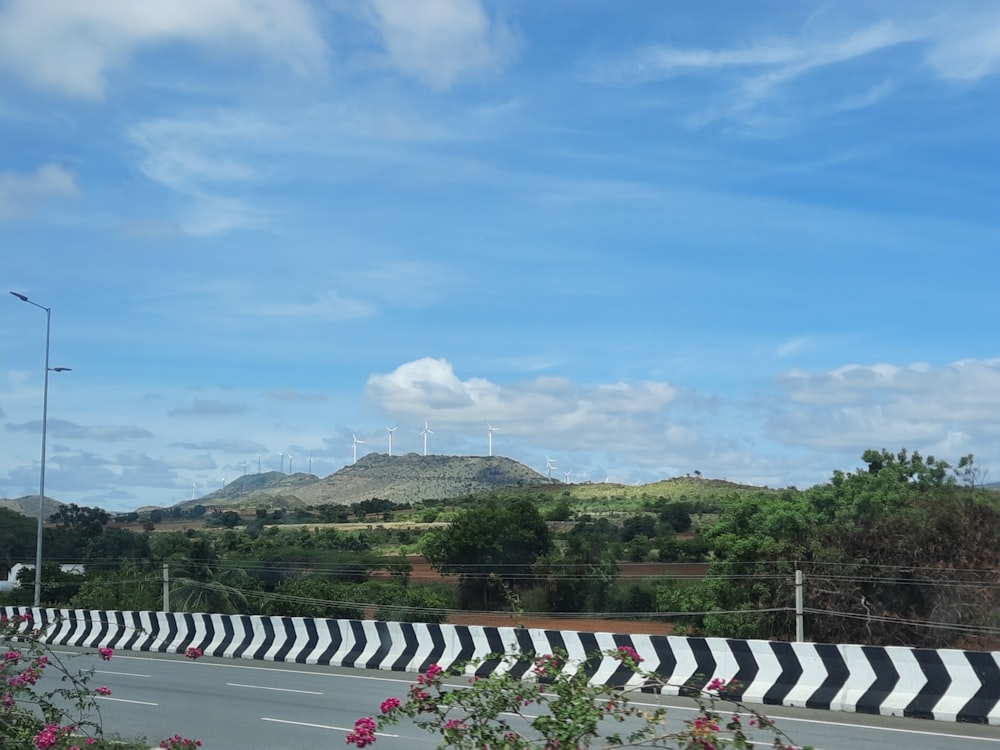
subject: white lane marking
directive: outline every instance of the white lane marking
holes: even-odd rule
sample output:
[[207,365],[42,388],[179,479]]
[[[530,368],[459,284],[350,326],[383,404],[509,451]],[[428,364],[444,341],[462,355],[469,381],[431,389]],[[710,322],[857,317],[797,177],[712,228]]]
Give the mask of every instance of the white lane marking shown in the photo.
[[[416,677],[402,678],[379,677],[364,675],[350,675],[308,670],[257,666],[238,664],[230,664],[211,662],[201,662],[198,666],[269,672],[276,672],[285,674],[306,675],[318,677],[348,679],[406,684],[411,684]],[[117,658],[150,661],[160,663],[182,663],[182,659],[164,658],[176,655],[165,653],[158,657],[123,656]],[[330,665],[309,664],[300,666],[323,668],[330,668]]]
[[[846,727],[918,735],[940,736],[950,738],[996,743],[1000,743],[1000,739],[976,737],[976,736],[917,730],[811,719],[806,719],[789,716],[777,716],[767,713],[768,718],[773,720],[792,721],[838,727]],[[296,669],[202,662],[202,666],[210,666],[224,668],[286,673],[332,678],[411,684],[415,680],[413,676],[403,679],[397,678],[342,674]],[[125,656],[116,654],[115,658],[151,661],[162,663],[167,660],[180,663],[181,659],[163,658],[175,655],[164,653],[156,657]],[[678,706],[670,706],[675,710],[699,711],[698,707]],[[634,706],[658,706],[659,704],[631,701]],[[299,665],[311,667],[329,668],[329,665]],[[903,720],[918,720],[905,717],[883,717]]]
[[[334,731],[351,732],[353,728],[342,727],[303,722],[278,719],[275,718],[261,717],[262,721],[315,728],[326,729]],[[376,736],[388,737],[393,738],[397,738],[401,735],[379,732],[375,732]]]
[[104,674],[120,676],[125,676],[147,678],[151,678],[152,676],[147,674],[129,673],[123,672],[119,672],[104,670],[95,670],[95,674]]
[[151,706],[159,706],[159,704],[151,702],[124,699],[105,696],[93,696],[98,700],[110,701]]
[[774,721],[787,721],[817,724],[835,724],[843,727],[864,729],[938,737],[942,737],[993,743],[1000,743],[1000,738],[978,737],[974,736],[922,730],[903,729],[890,727],[881,727],[872,725],[856,724],[844,722],[829,722],[820,720],[789,717],[781,717],[768,714],[768,718]]
[[[762,711],[767,718],[776,723],[780,721],[794,722],[880,731],[968,740],[996,743],[1000,743],[1000,738],[989,738],[966,735],[932,731],[879,726],[875,725],[802,718],[790,716],[781,716]],[[683,706],[667,706],[668,710],[700,712],[699,707]],[[644,702],[630,701],[631,705],[649,707],[658,707],[659,704]],[[908,717],[885,717],[906,720],[921,721]],[[751,717],[748,713],[736,712],[742,716]],[[879,715],[872,715],[875,719]]]
[[313,695],[323,695],[323,693],[318,691],[313,691],[262,686],[250,685],[234,683],[225,683],[229,686],[245,688],[294,693]]

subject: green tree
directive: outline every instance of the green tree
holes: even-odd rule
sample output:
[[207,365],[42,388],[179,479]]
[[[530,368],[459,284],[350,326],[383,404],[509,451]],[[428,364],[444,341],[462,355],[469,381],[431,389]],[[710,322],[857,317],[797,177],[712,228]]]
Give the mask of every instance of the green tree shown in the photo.
[[606,611],[609,594],[618,576],[619,530],[606,519],[585,518],[577,522],[572,530],[565,535],[564,543],[553,549],[537,566],[538,574],[543,578],[547,610],[553,612]]
[[156,557],[169,565],[171,584],[170,592],[172,608],[181,611],[236,613],[245,611],[247,604],[245,589],[251,585],[251,578],[243,567],[225,563],[218,551],[212,538],[201,533],[188,537],[183,531],[152,535],[150,542],[151,550]]
[[16,563],[26,563],[34,560],[37,534],[37,518],[33,519],[6,508],[0,508],[0,578],[6,579],[12,566]]
[[433,567],[445,575],[458,575],[462,606],[492,608],[506,601],[508,591],[514,591],[533,580],[532,567],[538,558],[548,553],[552,545],[549,529],[534,504],[524,498],[505,503],[490,499],[478,506],[460,511],[453,522],[445,529],[432,533],[424,545],[424,554]]
[[[699,604],[702,612],[691,624],[706,635],[750,638],[789,638],[793,636],[794,572],[802,569],[806,579],[807,634],[811,640],[936,647],[973,642],[994,625],[1000,597],[995,585],[995,571],[1000,563],[1000,505],[986,493],[958,486],[946,462],[914,453],[871,450],[862,455],[867,468],[851,472],[836,471],[830,482],[802,492],[760,493],[725,500],[718,523],[701,535],[711,550],[712,566],[700,597],[686,596],[686,601]],[[662,588],[659,599],[661,609],[674,609],[680,600],[676,586]]]
[[103,569],[89,576],[69,603],[71,607],[96,610],[114,610],[141,611],[158,610],[162,608],[162,578],[159,571],[141,563],[127,560],[116,569]]

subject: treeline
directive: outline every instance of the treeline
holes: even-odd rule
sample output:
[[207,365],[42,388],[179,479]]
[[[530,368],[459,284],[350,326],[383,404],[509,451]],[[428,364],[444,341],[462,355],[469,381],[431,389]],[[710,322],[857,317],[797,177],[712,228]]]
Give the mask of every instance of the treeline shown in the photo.
[[724,504],[718,522],[704,533],[711,562],[709,577],[703,586],[677,580],[659,587],[657,608],[663,611],[694,613],[683,619],[693,632],[730,637],[790,639],[795,635],[793,574],[799,569],[804,575],[804,623],[809,641],[944,647],[997,648],[1000,643],[1000,503],[996,492],[982,489],[972,455],[964,456],[953,470],[949,463],[915,453],[869,450],[862,455],[867,467],[851,473],[836,471],[830,482],[804,491],[744,498]]

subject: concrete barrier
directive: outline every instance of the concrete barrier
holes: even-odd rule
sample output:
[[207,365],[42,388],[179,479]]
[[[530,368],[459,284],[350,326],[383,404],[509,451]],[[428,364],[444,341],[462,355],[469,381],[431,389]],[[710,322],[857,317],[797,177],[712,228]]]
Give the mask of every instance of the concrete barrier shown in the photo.
[[985,652],[642,635],[459,625],[190,613],[130,612],[0,607],[0,615],[32,613],[33,625],[49,645],[174,653],[195,647],[212,656],[411,672],[421,672],[434,662],[443,667],[469,660],[484,660],[475,671],[482,675],[507,669],[520,678],[530,670],[528,662],[511,665],[496,655],[567,653],[571,663],[578,664],[596,652],[628,645],[641,655],[644,669],[656,674],[664,685],[646,685],[615,658],[592,660],[584,666],[591,682],[675,694],[704,688],[715,678],[735,683],[730,694],[748,703],[794,706],[1000,725],[1000,652]]

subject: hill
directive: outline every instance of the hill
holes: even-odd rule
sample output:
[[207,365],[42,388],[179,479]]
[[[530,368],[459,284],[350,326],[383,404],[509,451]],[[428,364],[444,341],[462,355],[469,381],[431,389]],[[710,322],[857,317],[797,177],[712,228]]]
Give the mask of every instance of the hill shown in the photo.
[[561,485],[560,481],[546,477],[521,463],[505,457],[447,456],[437,455],[423,456],[413,453],[400,456],[373,453],[323,479],[303,472],[291,475],[274,472],[239,477],[221,489],[197,499],[183,502],[180,507],[187,508],[198,504],[217,507],[241,507],[265,504],[272,506],[292,507],[304,505],[348,505],[376,498],[402,503],[446,499],[509,487]]
[[[30,517],[37,517],[39,504],[39,495],[30,495],[14,499],[0,498],[0,508],[5,508]],[[51,497],[46,496],[44,506],[44,512],[43,517],[46,519],[52,514],[56,512],[64,503]]]

